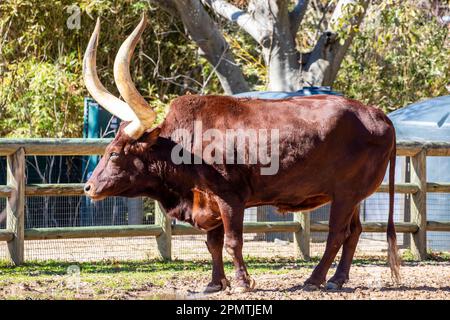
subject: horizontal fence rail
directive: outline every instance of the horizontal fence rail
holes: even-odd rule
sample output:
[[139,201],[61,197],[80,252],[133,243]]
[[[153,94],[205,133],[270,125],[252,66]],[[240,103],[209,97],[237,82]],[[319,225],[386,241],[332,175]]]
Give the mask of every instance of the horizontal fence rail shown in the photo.
[[15,153],[18,149],[23,148],[26,154],[27,155],[46,156],[57,155],[61,156],[68,155],[98,155],[103,154],[107,145],[113,140],[111,139],[78,139],[68,138],[66,139],[0,139],[0,156],[6,156]]
[[[49,139],[0,139],[0,156],[6,156],[14,153],[22,147],[27,155],[45,156],[52,155],[102,155],[106,147],[113,139],[79,139],[75,138],[59,139],[47,138]],[[419,153],[420,151],[425,150],[427,156],[450,156],[450,142],[443,141],[438,143],[406,141],[399,140],[397,143],[397,155],[402,156],[413,156]]]
[[[92,238],[150,236],[156,237],[160,258],[171,259],[171,236],[204,234],[204,232],[184,223],[173,224],[156,204],[154,225],[103,226],[50,228],[24,228],[24,209],[26,196],[80,196],[84,194],[84,183],[50,184],[25,184],[25,156],[77,155],[81,156],[102,154],[112,139],[0,139],[0,156],[7,156],[7,185],[0,185],[0,197],[7,197],[7,230],[0,230],[0,241],[7,241],[10,259],[16,265],[23,263],[24,240]],[[395,222],[396,232],[412,234],[411,250],[417,259],[426,258],[426,231],[450,231],[450,222],[426,221],[426,193],[450,193],[450,182],[426,182],[426,156],[450,156],[450,142],[429,143],[397,141],[397,155],[411,157],[412,182],[395,184],[395,193],[411,194],[411,222]],[[328,221],[310,222],[309,213],[294,213],[294,221],[270,222],[244,222],[244,233],[290,232],[294,234],[294,242],[300,257],[309,258],[310,232],[328,232]],[[363,232],[387,232],[387,222],[362,222]],[[388,192],[390,186],[383,183],[376,192]]]
[[[27,184],[25,188],[25,195],[28,196],[60,196],[58,195],[71,196],[84,195],[84,183],[66,183],[64,184]],[[419,185],[412,183],[399,183],[395,185],[395,192],[402,194],[414,194],[419,191]],[[431,193],[450,193],[450,183],[426,183],[426,192]],[[4,185],[0,185],[0,197],[6,197],[10,196],[12,189],[10,186]],[[387,184],[382,184],[375,192],[388,193],[389,185]]]
[[160,236],[163,231],[159,225],[129,225],[125,226],[104,226],[82,227],[45,228],[35,228],[25,229],[25,240],[63,239],[88,238],[121,237],[148,236]]
[[[160,225],[125,225],[123,226],[101,226],[79,227],[45,228],[31,228],[25,229],[24,236],[24,240],[72,239],[85,238],[112,238],[127,237],[150,236],[158,237],[164,232]],[[282,222],[246,222],[244,225],[244,233],[297,232],[302,231],[300,222],[284,221]],[[171,225],[172,235],[199,235],[206,234],[206,232],[195,228],[190,225],[183,223]],[[387,222],[361,222],[363,230],[363,232],[387,232]],[[397,222],[395,225],[396,231],[400,233],[415,233],[419,228],[417,224],[405,222]],[[450,222],[427,221],[427,231],[450,231]],[[317,221],[310,225],[310,232],[328,232],[328,221]],[[7,230],[0,230],[0,241],[10,241],[14,237],[13,233]]]

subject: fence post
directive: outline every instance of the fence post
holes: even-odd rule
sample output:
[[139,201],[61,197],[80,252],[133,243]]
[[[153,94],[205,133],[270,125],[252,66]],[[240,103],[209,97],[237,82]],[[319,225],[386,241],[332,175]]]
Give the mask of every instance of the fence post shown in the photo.
[[420,190],[411,196],[411,210],[410,208],[411,221],[417,224],[419,228],[417,232],[412,234],[411,239],[411,250],[415,258],[419,260],[427,259],[427,247],[426,228],[427,224],[426,201],[426,184],[427,180],[426,173],[426,149],[423,149],[411,158],[411,182],[417,184]]
[[301,227],[299,231],[294,233],[294,243],[296,250],[296,257],[300,259],[306,260],[310,260],[310,212],[296,212],[292,215],[294,216],[294,220],[300,223]]
[[6,229],[14,234],[13,239],[7,243],[8,249],[8,256],[14,265],[21,265],[24,261],[24,221],[25,199],[25,153],[23,148],[19,148],[16,152],[7,156],[7,184],[12,188],[11,195],[7,198],[6,213]]
[[158,201],[155,201],[155,224],[159,225],[163,229],[162,233],[158,236],[156,238],[159,255],[161,260],[170,261],[172,257],[171,252],[171,240],[172,236],[171,227],[171,220],[166,214],[164,209]]

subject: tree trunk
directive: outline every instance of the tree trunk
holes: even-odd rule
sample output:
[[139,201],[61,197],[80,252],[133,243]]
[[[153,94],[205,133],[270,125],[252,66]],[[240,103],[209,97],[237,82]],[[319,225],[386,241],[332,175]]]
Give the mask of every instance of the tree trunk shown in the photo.
[[302,88],[301,78],[301,74],[298,51],[296,50],[295,37],[292,35],[287,1],[273,0],[266,1],[254,0],[250,2],[249,11],[261,27],[264,28],[264,32],[267,36],[261,39],[262,50],[266,66],[268,67],[268,90],[273,91],[296,91]]
[[235,23],[252,37],[262,48],[262,52],[268,71],[268,90],[275,91],[296,91],[304,86],[312,86],[331,85],[335,79],[343,59],[366,12],[370,0],[339,0],[329,24],[329,29],[323,32],[312,52],[303,55],[304,61],[300,61],[300,54],[296,48],[295,36],[309,4],[309,0],[298,0],[292,11],[287,10],[290,1],[282,0],[249,0],[248,12],[242,10],[225,0],[150,0],[171,14],[180,17],[187,31],[212,65],[224,89],[227,94],[236,93],[249,90],[239,67],[235,63],[227,43],[222,34],[204,7],[208,6],[215,15]]
[[168,12],[172,14],[177,13],[184,25],[188,34],[201,50],[205,57],[212,65],[226,94],[233,94],[248,91],[249,88],[240,68],[235,62],[228,44],[220,31],[199,0],[150,0],[160,5]]

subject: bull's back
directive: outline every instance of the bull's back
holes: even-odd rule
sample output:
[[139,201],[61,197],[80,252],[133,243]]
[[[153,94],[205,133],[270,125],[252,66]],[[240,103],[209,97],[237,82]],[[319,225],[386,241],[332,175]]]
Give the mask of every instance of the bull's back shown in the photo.
[[376,134],[388,129],[386,125],[389,120],[381,111],[354,100],[338,96],[328,95],[319,95],[304,97],[294,97],[286,99],[261,99],[237,98],[226,96],[209,96],[187,95],[173,100],[165,121],[167,134],[178,128],[192,129],[194,121],[201,121],[203,130],[216,129],[223,131],[230,129],[278,129],[284,132],[300,131],[303,127],[309,132],[315,132],[322,136],[334,128],[342,118],[354,116],[366,129]]
[[[245,184],[245,189],[250,190],[252,201],[256,203],[270,203],[271,199],[278,202],[295,201],[296,196],[315,195],[320,196],[333,193],[339,183],[348,176],[354,176],[357,182],[358,170],[363,170],[368,157],[379,156],[380,165],[384,165],[384,160],[392,148],[394,137],[392,124],[381,111],[347,98],[326,95],[308,96],[280,100],[240,99],[223,96],[184,96],[174,100],[165,121],[163,129],[166,135],[178,128],[193,130],[194,122],[201,123],[201,130],[215,129],[225,134],[229,130],[244,130],[265,131],[273,135],[277,130],[279,137],[279,157],[278,169],[275,174],[261,175],[261,168],[268,165],[246,163],[242,165],[228,164],[216,165],[234,185]],[[252,152],[247,143],[245,153]],[[204,149],[210,142],[205,140]]]

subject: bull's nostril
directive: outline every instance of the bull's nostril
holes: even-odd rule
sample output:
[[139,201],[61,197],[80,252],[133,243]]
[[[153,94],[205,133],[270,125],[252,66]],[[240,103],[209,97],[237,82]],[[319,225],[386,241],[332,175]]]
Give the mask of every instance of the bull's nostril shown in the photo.
[[91,185],[90,184],[86,184],[84,188],[85,193],[86,192],[89,192],[91,188]]

